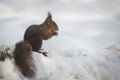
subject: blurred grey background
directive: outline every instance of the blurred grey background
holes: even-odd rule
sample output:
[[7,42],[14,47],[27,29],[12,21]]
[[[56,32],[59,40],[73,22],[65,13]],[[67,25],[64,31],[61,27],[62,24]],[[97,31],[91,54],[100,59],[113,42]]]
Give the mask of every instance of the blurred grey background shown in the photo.
[[59,30],[59,35],[58,37],[54,37],[48,41],[44,41],[44,43],[43,47],[47,49],[56,49],[54,50],[61,49],[82,49],[80,48],[93,50],[103,48],[109,45],[114,44],[119,44],[120,38],[120,0],[0,0],[0,44],[13,44],[13,45],[17,42],[23,39],[23,36],[26,29],[29,25],[34,24],[40,24],[44,21],[47,16],[47,12],[50,11],[52,15],[54,21],[58,24]]

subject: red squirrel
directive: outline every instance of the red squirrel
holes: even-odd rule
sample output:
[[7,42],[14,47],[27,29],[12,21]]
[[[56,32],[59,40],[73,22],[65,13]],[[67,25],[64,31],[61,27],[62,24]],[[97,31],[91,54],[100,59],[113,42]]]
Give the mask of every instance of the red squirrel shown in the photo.
[[[15,64],[19,67],[22,73],[25,77],[33,77],[35,74],[35,68],[32,56],[32,51],[38,52],[41,53],[43,52],[40,52],[42,44],[43,39],[44,40],[47,40],[53,36],[59,34],[57,33],[58,29],[57,24],[52,20],[52,16],[48,11],[48,16],[44,22],[42,24],[38,25],[32,25],[27,28],[24,35],[24,40],[20,42],[16,43],[15,50],[14,48],[13,55],[15,60]],[[46,57],[48,55],[44,54],[44,51],[43,53]]]

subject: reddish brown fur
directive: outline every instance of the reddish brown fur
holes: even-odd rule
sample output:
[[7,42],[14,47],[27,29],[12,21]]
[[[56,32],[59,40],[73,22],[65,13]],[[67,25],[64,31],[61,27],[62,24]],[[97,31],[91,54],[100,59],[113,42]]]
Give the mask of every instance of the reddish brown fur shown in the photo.
[[33,51],[39,52],[39,51],[41,48],[42,44],[42,40],[46,40],[57,34],[56,30],[57,32],[58,30],[57,24],[52,20],[52,17],[50,13],[49,13],[47,18],[42,24],[38,25],[33,25],[29,26],[25,32],[24,36],[24,40],[29,42],[31,45],[33,49]]

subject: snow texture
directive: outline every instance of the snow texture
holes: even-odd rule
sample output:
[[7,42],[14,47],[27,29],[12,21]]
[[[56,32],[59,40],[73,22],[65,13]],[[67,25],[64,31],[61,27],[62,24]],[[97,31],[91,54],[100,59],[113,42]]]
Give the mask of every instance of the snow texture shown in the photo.
[[[48,53],[48,57],[45,57],[41,54],[34,52],[33,51],[33,56],[37,70],[36,68],[36,77],[32,80],[120,80],[120,75],[119,77],[120,71],[120,67],[119,69],[120,63],[120,46],[116,45],[112,45],[106,48],[95,51],[83,50],[78,49],[68,50],[58,51],[52,50],[47,51]],[[4,61],[0,62],[0,80],[30,80],[23,76],[15,65],[14,63],[14,59],[11,60],[7,59]]]

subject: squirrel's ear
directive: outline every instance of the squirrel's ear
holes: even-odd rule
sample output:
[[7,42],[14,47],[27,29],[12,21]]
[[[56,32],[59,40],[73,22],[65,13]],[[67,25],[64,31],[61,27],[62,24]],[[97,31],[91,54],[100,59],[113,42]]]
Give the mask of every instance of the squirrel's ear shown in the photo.
[[48,16],[46,20],[48,24],[49,23],[50,23],[52,19],[52,16],[50,12],[48,12]]
[[50,12],[48,10],[48,18],[52,19],[52,16]]

